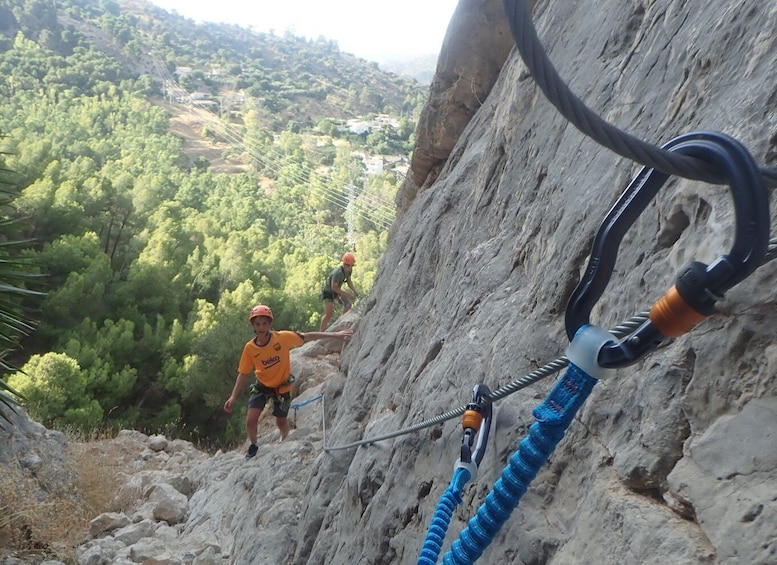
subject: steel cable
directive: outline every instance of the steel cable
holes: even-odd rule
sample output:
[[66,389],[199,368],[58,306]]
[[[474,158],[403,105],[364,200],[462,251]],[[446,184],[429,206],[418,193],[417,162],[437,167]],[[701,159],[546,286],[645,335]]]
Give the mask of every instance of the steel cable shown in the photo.
[[[613,126],[587,107],[569,88],[557,72],[540,42],[525,0],[504,0],[504,6],[516,45],[523,60],[535,81],[546,97],[568,121],[584,134],[617,154],[646,166],[674,175],[715,184],[726,184],[719,172],[707,163],[695,158],[668,151],[644,141]],[[761,167],[761,174],[767,187],[777,187],[777,169]]]
[[[322,396],[322,411],[323,449],[328,452],[347,449],[370,444],[415,432],[463,415],[467,406],[459,407],[413,425],[388,434],[365,439],[338,446],[326,446],[326,403]],[[484,397],[486,401],[493,403],[529,386],[563,369],[569,365],[569,359],[565,356],[561,356],[542,367],[497,389]],[[649,319],[649,311],[643,311],[629,319],[611,328],[608,332],[618,339],[629,335]],[[761,266],[777,258],[777,238],[772,238],[769,242],[769,247]]]
[[[463,415],[467,406],[459,407],[413,425],[388,434],[365,439],[338,446],[326,446],[326,430],[325,426],[326,404],[322,398],[322,419],[324,432],[323,437],[323,449],[328,452],[347,449],[378,442],[414,432]],[[568,365],[569,361],[566,357],[562,356],[527,375],[516,380],[484,397],[488,402],[494,402],[531,385],[562,369]],[[610,330],[614,337],[619,338],[628,334],[647,320],[648,312],[642,312]]]

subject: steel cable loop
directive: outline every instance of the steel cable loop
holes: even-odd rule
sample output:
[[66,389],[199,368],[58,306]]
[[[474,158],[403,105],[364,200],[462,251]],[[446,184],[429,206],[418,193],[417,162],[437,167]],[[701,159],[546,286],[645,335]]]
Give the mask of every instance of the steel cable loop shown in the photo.
[[[586,106],[569,88],[561,78],[546,53],[538,37],[525,0],[504,0],[504,8],[519,52],[536,83],[548,99],[568,121],[584,134],[617,154],[646,166],[674,175],[715,184],[726,184],[720,173],[707,163],[695,158],[668,151],[640,139],[619,129],[606,121]],[[765,184],[769,187],[777,187],[777,169],[760,167],[760,171]]]

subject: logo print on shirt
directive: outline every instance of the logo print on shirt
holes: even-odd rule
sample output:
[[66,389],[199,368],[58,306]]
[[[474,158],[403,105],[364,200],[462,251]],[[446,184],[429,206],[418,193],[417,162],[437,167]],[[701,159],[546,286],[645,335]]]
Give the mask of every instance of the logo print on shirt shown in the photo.
[[271,367],[280,362],[280,358],[279,356],[275,356],[270,358],[261,360],[262,366],[265,368]]
[[280,351],[281,349],[281,345],[279,343],[275,343],[273,348],[275,349],[273,350]]

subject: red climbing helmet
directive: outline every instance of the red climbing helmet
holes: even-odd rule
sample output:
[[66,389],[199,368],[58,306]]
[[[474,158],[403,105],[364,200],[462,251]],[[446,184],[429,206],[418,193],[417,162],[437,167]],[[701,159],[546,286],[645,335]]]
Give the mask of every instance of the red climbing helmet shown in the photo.
[[342,263],[349,266],[353,266],[357,264],[356,263],[355,257],[353,253],[348,252],[343,255],[342,259]]
[[256,317],[262,316],[267,317],[272,321],[274,319],[272,311],[268,306],[264,305],[257,305],[252,308],[249,315],[249,321],[251,322]]

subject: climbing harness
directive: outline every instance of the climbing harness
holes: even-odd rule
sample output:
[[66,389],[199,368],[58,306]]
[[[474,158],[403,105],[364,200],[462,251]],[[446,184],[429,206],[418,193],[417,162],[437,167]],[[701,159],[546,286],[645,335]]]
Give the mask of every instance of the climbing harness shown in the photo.
[[439,502],[427,534],[427,538],[418,561],[418,565],[435,565],[440,552],[451,517],[456,506],[462,502],[462,492],[468,481],[476,479],[478,468],[484,455],[490,431],[492,418],[492,404],[486,400],[489,390],[485,384],[479,384],[474,387],[471,402],[467,405],[462,419],[463,435],[460,456],[454,467],[454,473],[449,486],[443,494]]
[[279,386],[271,387],[267,386],[257,381],[252,382],[247,388],[249,396],[253,394],[272,392],[277,396],[280,396],[280,389],[284,387],[289,387],[295,384],[297,379],[295,375],[290,374],[286,380],[278,385]]

